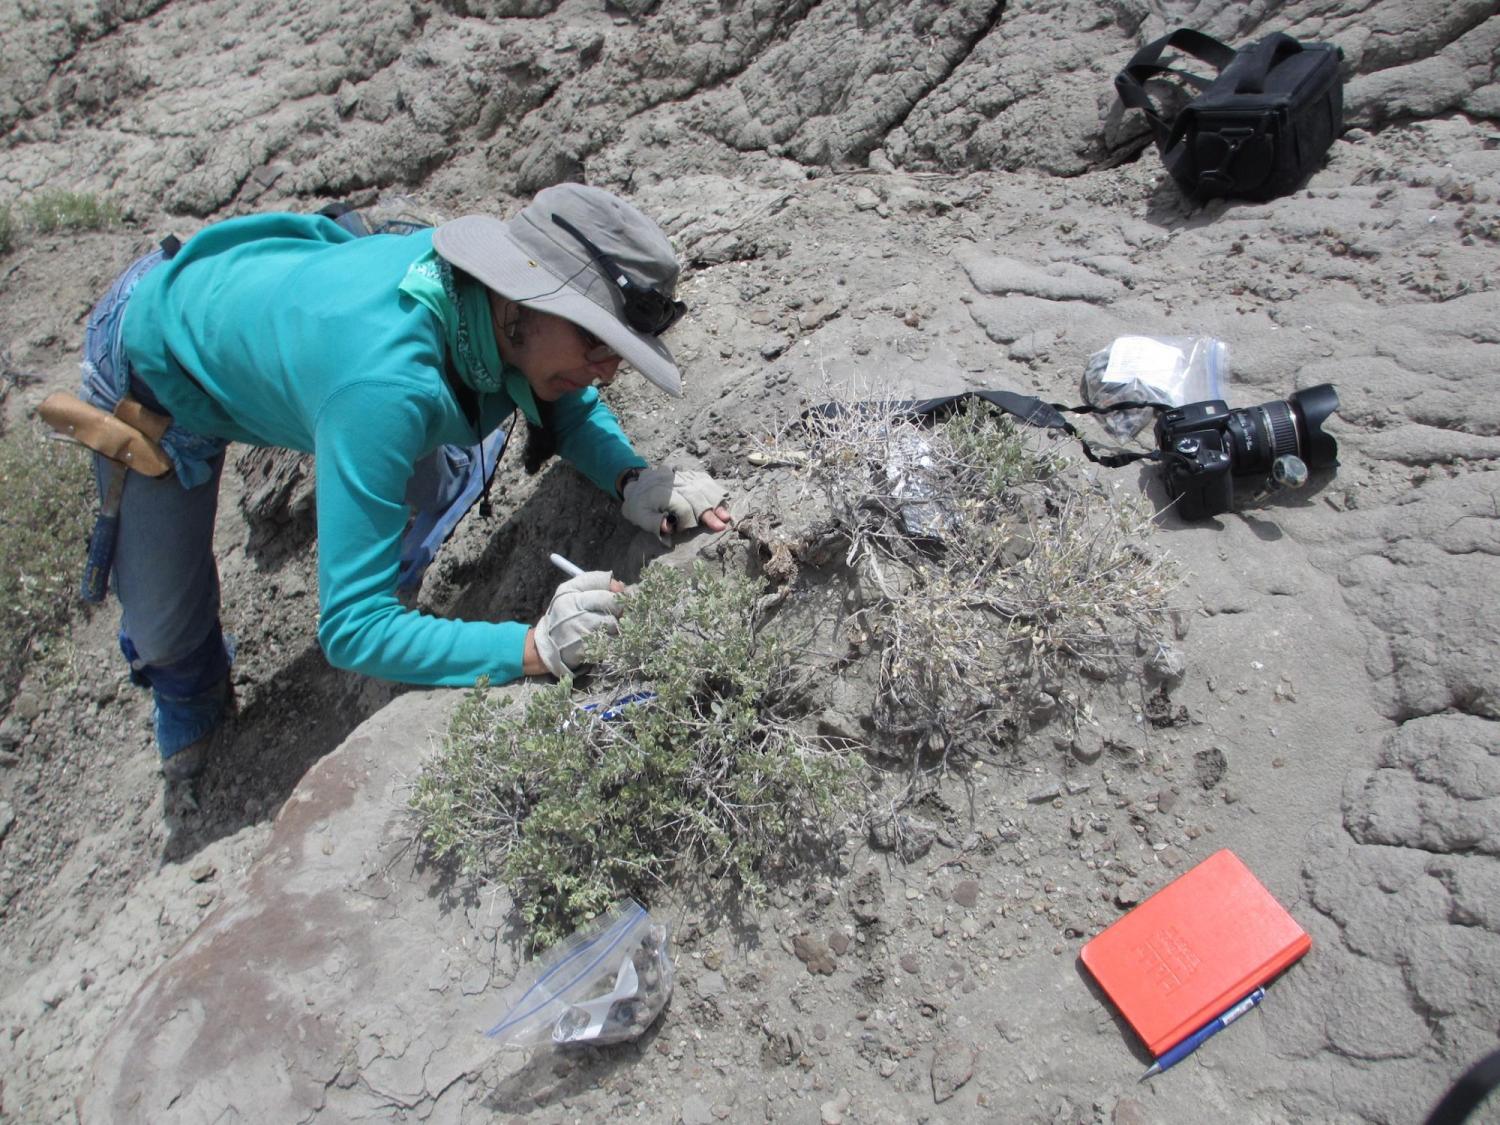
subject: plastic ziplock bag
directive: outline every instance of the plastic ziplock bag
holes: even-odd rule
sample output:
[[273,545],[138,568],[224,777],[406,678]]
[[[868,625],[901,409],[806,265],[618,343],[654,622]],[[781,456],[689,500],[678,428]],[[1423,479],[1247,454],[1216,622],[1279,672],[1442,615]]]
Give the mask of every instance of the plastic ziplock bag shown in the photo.
[[[1229,367],[1228,345],[1212,337],[1169,337],[1125,336],[1116,338],[1109,348],[1090,357],[1084,379],[1084,399],[1094,406],[1109,406],[1119,402],[1136,401],[1157,402],[1172,406],[1225,398]],[[1099,416],[1104,427],[1119,440],[1130,440],[1154,418],[1154,412],[1147,409],[1117,411]]]
[[884,467],[884,476],[892,499],[899,507],[900,518],[906,534],[923,539],[941,539],[956,528],[957,521],[948,506],[935,499],[933,482],[937,471],[930,444],[920,435],[913,433],[898,433],[888,446],[889,452]]
[[485,1034],[506,1044],[525,1047],[549,1042],[559,1046],[584,1043],[607,1044],[636,1038],[654,1021],[669,1000],[674,982],[666,925],[654,924],[648,912],[632,899],[626,899],[548,951],[533,964],[533,973],[518,978],[505,994],[506,1015]]

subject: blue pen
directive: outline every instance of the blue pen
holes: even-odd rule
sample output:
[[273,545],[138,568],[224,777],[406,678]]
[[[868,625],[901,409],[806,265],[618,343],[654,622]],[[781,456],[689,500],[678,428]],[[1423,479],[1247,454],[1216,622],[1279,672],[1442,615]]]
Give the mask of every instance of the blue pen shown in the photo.
[[1206,1040],[1256,1006],[1263,1000],[1265,993],[1263,988],[1257,988],[1241,1001],[1170,1049],[1155,1062],[1142,1077],[1143,1081],[1167,1069],[1191,1054]]

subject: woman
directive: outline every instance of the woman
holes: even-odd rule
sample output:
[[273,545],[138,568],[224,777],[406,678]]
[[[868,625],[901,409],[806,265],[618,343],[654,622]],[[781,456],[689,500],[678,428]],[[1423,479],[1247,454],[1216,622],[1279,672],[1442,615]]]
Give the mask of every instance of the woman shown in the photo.
[[[562,583],[538,625],[443,620],[408,610],[396,596],[409,503],[440,509],[457,492],[447,451],[480,445],[518,408],[555,442],[556,449],[601,488],[622,498],[625,517],[666,539],[674,528],[726,526],[725,492],[704,474],[646,467],[593,387],[612,383],[623,360],[671,395],[680,395],[680,374],[660,337],[685,311],[673,296],[679,265],[660,227],[623,200],[597,188],[567,184],[547,189],[510,221],[471,215],[416,234],[357,237],[321,215],[267,214],[212,224],[181,246],[143,257],[122,275],[91,316],[85,341],[84,396],[107,411],[126,393],[173,421],[162,441],[176,472],[157,479],[126,473],[112,575],[122,607],[121,645],[137,682],[152,686],[163,773],[172,781],[198,776],[232,699],[211,541],[219,478],[228,441],[293,448],[315,455],[321,646],[334,666],[407,683],[456,686],[549,673],[561,677],[577,666],[585,638],[614,625],[618,584],[600,571]],[[112,464],[99,457],[95,469],[103,491]]]

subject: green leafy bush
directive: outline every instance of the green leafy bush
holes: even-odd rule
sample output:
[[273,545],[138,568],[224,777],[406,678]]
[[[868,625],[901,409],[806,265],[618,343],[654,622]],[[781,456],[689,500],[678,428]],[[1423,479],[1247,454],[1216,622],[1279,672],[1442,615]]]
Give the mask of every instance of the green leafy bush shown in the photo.
[[116,225],[122,218],[122,212],[117,204],[89,193],[81,193],[62,190],[47,190],[36,194],[27,202],[26,207],[31,226],[40,233],[50,233],[60,230],[97,230]]
[[0,255],[7,254],[12,247],[14,239],[14,221],[12,209],[9,204],[0,205]]
[[77,590],[92,505],[92,480],[88,457],[44,439],[36,428],[19,427],[0,435],[0,684],[7,693],[15,687],[36,649],[61,631],[77,603]]
[[797,849],[836,826],[854,767],[841,751],[800,734],[788,710],[795,672],[793,656],[757,619],[761,583],[744,576],[720,575],[699,563],[690,574],[653,566],[628,594],[618,636],[600,639],[590,694],[607,701],[646,687],[655,698],[625,706],[621,717],[607,722],[581,710],[568,682],[542,688],[520,709],[481,688],[459,708],[443,750],[424,770],[412,799],[423,835],[439,857],[455,856],[466,872],[507,884],[539,945],[549,944],[626,893],[645,893],[684,863],[708,877],[732,876],[750,893],[762,891],[767,870],[798,858]]

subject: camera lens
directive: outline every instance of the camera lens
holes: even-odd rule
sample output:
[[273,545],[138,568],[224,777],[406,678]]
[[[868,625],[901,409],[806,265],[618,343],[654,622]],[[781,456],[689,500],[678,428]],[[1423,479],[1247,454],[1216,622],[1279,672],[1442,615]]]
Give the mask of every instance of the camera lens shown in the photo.
[[1277,457],[1298,452],[1298,425],[1288,402],[1272,401],[1254,407],[1232,411],[1225,424],[1230,436],[1235,462],[1234,473],[1245,474],[1266,471]]
[[1235,460],[1234,472],[1239,475],[1268,471],[1275,460],[1286,455],[1298,456],[1311,468],[1323,468],[1337,463],[1337,442],[1322,429],[1323,423],[1338,407],[1337,396],[1332,384],[1321,384],[1295,393],[1287,401],[1272,401],[1246,409],[1232,411],[1226,423]]

